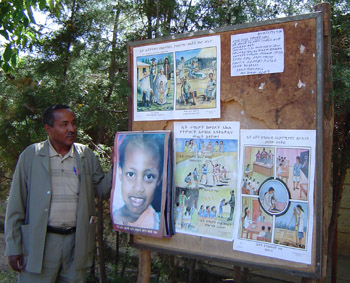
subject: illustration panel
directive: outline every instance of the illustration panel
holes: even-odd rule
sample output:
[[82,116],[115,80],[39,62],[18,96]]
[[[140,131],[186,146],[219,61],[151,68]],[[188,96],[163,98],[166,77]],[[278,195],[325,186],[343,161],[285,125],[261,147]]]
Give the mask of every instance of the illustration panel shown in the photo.
[[177,233],[187,234],[230,241],[233,237],[233,230],[235,210],[236,209],[238,149],[239,123],[233,122],[212,122],[198,123],[174,123],[175,145],[175,172],[174,176],[175,182],[174,210],[175,228]]
[[138,47],[133,48],[133,60],[134,74],[133,81],[134,121],[170,120],[173,119],[197,119],[220,118],[220,112],[220,71],[221,57],[220,36],[205,37]]
[[176,52],[176,105],[176,109],[195,109],[216,108],[217,96],[216,98],[217,88],[217,47],[209,47],[207,48],[196,49]]
[[138,83],[137,88],[137,110],[141,112],[144,111],[159,111],[174,110],[173,98],[174,94],[174,61],[172,53],[166,53],[164,54],[145,56],[140,56],[136,58],[137,70],[137,79]]
[[298,130],[241,130],[241,163],[239,167],[241,184],[238,193],[238,204],[240,213],[236,215],[236,221],[240,224],[235,227],[233,249],[256,254],[310,264],[312,247],[313,205],[315,158],[316,131]]

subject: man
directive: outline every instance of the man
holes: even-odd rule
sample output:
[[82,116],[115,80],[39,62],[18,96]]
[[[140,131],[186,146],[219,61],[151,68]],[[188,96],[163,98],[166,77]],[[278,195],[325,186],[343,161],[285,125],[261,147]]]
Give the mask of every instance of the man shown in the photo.
[[230,215],[228,219],[227,217],[227,221],[232,221],[233,219],[234,210],[235,206],[235,195],[234,190],[231,190],[230,194],[231,194],[230,200],[229,201],[225,203],[225,205],[229,204],[230,206]]
[[86,270],[92,263],[95,239],[95,223],[96,217],[94,197],[96,193],[99,197],[108,196],[111,188],[112,170],[105,176],[99,163],[92,151],[82,144],[74,143],[77,131],[77,127],[74,112],[64,105],[53,105],[45,110],[43,117],[44,128],[48,135],[48,140],[31,145],[21,153],[14,174],[6,213],[5,228],[6,252],[11,268],[20,273],[18,282],[86,282]]
[[194,93],[191,89],[191,85],[190,84],[187,80],[187,79],[186,75],[183,79],[183,82],[181,86],[181,97],[185,106],[188,102],[189,103],[190,98],[192,98],[193,105],[197,105],[196,104]]
[[153,91],[150,84],[150,80],[148,75],[146,71],[144,71],[143,76],[144,77],[139,80],[139,85],[141,89],[142,95],[142,100],[143,106],[150,107],[151,101],[151,96],[153,93]]
[[213,79],[213,73],[210,73],[209,76],[209,80],[207,84],[207,88],[205,90],[205,94],[203,100],[204,101],[209,101],[209,102],[215,97],[216,93],[216,80]]

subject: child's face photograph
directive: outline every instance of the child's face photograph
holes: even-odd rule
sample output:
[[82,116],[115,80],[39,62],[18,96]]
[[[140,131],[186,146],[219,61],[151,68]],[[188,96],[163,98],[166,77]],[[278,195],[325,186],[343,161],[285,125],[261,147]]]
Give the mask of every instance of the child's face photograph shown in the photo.
[[124,165],[120,172],[120,176],[122,191],[122,197],[126,207],[130,213],[139,216],[144,212],[151,203],[154,197],[154,193],[161,180],[159,174],[159,165],[160,161],[159,156],[154,156],[151,151],[148,150],[143,147],[136,147],[132,145],[128,145],[126,148]]

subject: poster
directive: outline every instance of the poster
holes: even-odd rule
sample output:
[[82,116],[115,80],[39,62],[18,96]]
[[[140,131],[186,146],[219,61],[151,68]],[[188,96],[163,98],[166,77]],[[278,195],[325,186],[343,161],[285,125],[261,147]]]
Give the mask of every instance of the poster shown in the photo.
[[168,160],[168,149],[170,132],[164,131],[156,132],[120,132],[116,134],[114,146],[115,147],[113,179],[110,208],[113,227],[116,230],[130,233],[156,237],[166,236],[168,232],[165,215],[167,215],[166,201],[168,196]]
[[259,74],[280,73],[284,71],[284,33],[283,29],[274,29],[272,30],[268,30],[262,31],[231,35],[231,76],[241,76]]
[[315,161],[316,131],[310,130],[241,130],[241,151],[239,179],[238,202],[235,231],[235,238],[233,248],[235,250],[307,264],[311,264],[314,203],[313,205]]
[[216,239],[221,240],[232,241],[233,237],[233,232],[234,218],[236,209],[238,157],[239,139],[239,122],[200,122],[182,123],[174,123],[175,175],[174,173],[175,185],[173,211],[176,233],[180,233]]
[[134,84],[133,94],[134,110],[134,121],[170,120],[177,119],[197,119],[220,118],[220,66],[221,62],[220,43],[220,36],[210,36],[180,41],[175,41],[159,44],[137,47],[133,48]]

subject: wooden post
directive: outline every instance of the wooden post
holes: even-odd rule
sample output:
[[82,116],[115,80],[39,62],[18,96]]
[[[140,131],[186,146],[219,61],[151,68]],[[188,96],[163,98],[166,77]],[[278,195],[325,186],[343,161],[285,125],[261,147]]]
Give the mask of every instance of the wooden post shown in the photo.
[[138,276],[137,283],[148,283],[150,282],[151,270],[151,256],[150,251],[146,250],[139,250],[139,257]]
[[322,186],[323,192],[322,198],[323,202],[322,204],[323,208],[322,217],[322,235],[318,235],[323,238],[322,249],[322,273],[321,277],[324,281],[326,277],[328,242],[328,226],[329,228],[328,211],[329,195],[331,184],[331,169],[329,165],[332,161],[330,153],[332,150],[334,119],[334,106],[330,94],[332,87],[331,57],[331,25],[330,21],[331,13],[331,9],[330,4],[326,2],[316,5],[315,10],[318,11],[323,12],[323,61],[324,73],[323,96],[323,103],[324,105],[323,112],[323,182]]

